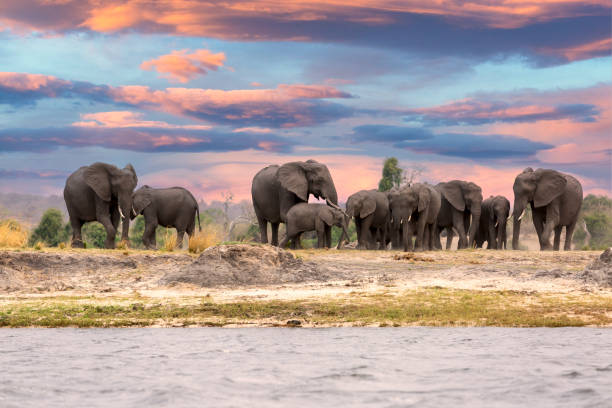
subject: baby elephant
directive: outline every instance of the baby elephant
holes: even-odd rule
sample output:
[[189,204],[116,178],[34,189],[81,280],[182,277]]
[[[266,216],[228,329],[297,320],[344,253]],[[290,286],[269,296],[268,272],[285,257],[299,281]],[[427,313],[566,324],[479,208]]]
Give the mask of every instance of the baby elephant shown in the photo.
[[340,238],[337,249],[340,247],[344,237],[348,240],[347,223],[347,216],[342,210],[323,204],[299,203],[290,208],[287,214],[286,228],[287,232],[284,238],[280,244],[281,248],[285,247],[290,239],[293,244],[298,236],[303,232],[316,230],[318,241],[317,248],[331,247],[331,226],[337,226],[342,228],[343,232]]
[[143,244],[150,249],[156,249],[155,231],[158,225],[171,228],[176,228],[177,232],[177,246],[182,247],[183,239],[186,231],[190,238],[193,235],[195,227],[195,218],[197,213],[198,226],[201,232],[198,203],[189,191],[181,187],[176,187],[160,189],[152,188],[146,185],[133,192],[133,205],[131,215],[132,219],[142,213],[145,220],[145,230],[143,236]]

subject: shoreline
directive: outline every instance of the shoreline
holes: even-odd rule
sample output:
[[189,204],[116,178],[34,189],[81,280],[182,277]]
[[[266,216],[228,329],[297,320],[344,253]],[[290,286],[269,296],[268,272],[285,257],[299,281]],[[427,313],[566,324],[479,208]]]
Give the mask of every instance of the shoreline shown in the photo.
[[[446,326],[550,327],[573,326],[612,327],[612,289],[581,280],[580,275],[586,266],[600,255],[599,251],[575,251],[561,252],[472,250],[407,253],[394,251],[320,250],[288,251],[300,268],[307,267],[310,274],[306,281],[286,281],[249,285],[242,284],[205,286],[183,282],[167,282],[167,276],[192,269],[198,257],[184,252],[66,250],[46,249],[42,251],[0,250],[0,327],[294,327],[333,327]],[[259,246],[257,250],[271,251],[270,247]],[[236,263],[239,269],[246,261],[242,260]]]

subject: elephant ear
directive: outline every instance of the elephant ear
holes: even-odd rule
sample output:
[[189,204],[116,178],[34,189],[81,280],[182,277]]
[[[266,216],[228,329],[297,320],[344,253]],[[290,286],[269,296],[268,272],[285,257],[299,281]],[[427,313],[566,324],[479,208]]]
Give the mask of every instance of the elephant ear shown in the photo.
[[354,199],[351,195],[347,201],[346,206],[346,214],[350,217],[352,218],[354,215]]
[[319,212],[319,216],[322,221],[329,226],[332,226],[334,221],[332,211],[330,208],[321,208],[323,209]]
[[537,170],[540,172],[534,197],[534,207],[539,208],[548,205],[553,200],[562,194],[565,190],[567,181],[561,173],[553,170],[543,169],[545,170]]
[[463,192],[460,185],[457,183],[445,182],[447,183],[440,183],[438,186],[441,193],[449,202],[451,205],[459,211],[465,211],[465,201],[463,196]]
[[292,163],[287,163],[281,166],[278,171],[278,179],[282,187],[295,194],[302,200],[306,202],[308,201],[308,181],[304,169],[300,162],[290,162]]
[[85,181],[88,186],[93,189],[96,194],[104,201],[111,201],[111,186],[108,165],[98,162],[87,167],[84,174]]
[[426,188],[421,188],[418,194],[419,198],[418,203],[418,212],[421,212],[425,210],[429,204],[431,199],[431,195],[430,191]]
[[362,202],[362,206],[359,214],[360,218],[365,218],[374,212],[376,208],[376,202],[374,198],[370,197],[365,197]]
[[152,203],[152,197],[149,191],[138,191],[134,194],[133,203],[133,209],[136,214],[139,214]]

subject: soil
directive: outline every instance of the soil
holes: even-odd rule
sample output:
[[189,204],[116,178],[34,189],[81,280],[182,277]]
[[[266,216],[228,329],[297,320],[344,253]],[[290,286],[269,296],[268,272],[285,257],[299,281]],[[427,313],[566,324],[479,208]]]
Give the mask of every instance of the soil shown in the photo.
[[287,251],[269,246],[240,244],[211,247],[198,256],[182,252],[169,253],[148,251],[46,249],[41,251],[9,250],[0,251],[0,296],[74,295],[93,294],[130,294],[135,292],[154,297],[164,297],[213,294],[218,300],[247,298],[268,299],[288,299],[330,296],[353,292],[400,292],[407,289],[437,286],[461,289],[534,291],[539,292],[571,292],[598,291],[612,294],[612,252],[579,251],[558,252],[473,250],[408,253],[392,251],[330,250],[309,250]]

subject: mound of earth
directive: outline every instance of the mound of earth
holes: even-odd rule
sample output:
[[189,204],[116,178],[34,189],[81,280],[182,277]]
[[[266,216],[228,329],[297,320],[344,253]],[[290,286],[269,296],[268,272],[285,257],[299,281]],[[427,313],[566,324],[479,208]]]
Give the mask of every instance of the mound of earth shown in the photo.
[[612,287],[612,248],[608,248],[593,262],[586,267],[580,277],[585,281],[603,286]]
[[266,245],[257,245],[240,244],[236,245],[224,245],[208,248],[190,265],[186,266],[175,272],[169,272],[159,282],[168,286],[177,283],[188,283],[203,287],[247,285],[258,285],[292,283],[311,281],[327,281],[333,279],[343,279],[337,274],[331,274],[328,269],[310,262],[304,262],[289,252],[279,248]]

